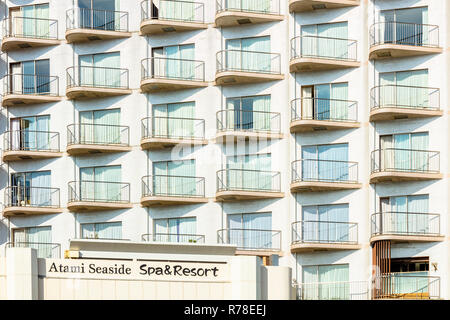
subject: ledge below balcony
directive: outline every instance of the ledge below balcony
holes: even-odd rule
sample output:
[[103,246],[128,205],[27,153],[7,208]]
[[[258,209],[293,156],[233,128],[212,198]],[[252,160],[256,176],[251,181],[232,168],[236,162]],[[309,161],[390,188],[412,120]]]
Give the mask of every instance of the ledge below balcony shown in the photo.
[[19,150],[11,151],[5,150],[3,154],[3,160],[4,162],[11,161],[16,161],[36,159],[48,159],[62,157],[63,153],[62,152],[48,151],[27,151]]
[[258,140],[262,140],[283,139],[283,133],[269,132],[263,132],[241,131],[221,131],[223,132],[218,132],[215,139],[216,143],[225,143],[231,141],[235,142],[240,141]]
[[289,0],[289,12],[301,12],[312,11],[318,9],[330,9],[347,7],[354,6],[358,6],[361,2],[358,0]]
[[3,107],[16,106],[34,104],[47,103],[58,102],[62,100],[62,97],[58,96],[44,95],[22,94],[7,94],[3,96],[2,105]]
[[252,83],[257,83],[284,80],[284,74],[275,74],[259,72],[232,71],[221,71],[216,73],[216,77],[215,79],[216,85],[224,86],[229,85],[243,84]]
[[55,214],[62,213],[64,209],[58,208],[41,207],[21,206],[16,206],[12,207],[5,207],[3,211],[3,216],[6,217],[16,216],[29,215],[42,215]]
[[438,117],[443,115],[443,110],[420,108],[412,108],[390,107],[381,107],[372,109],[370,113],[370,121],[374,122],[377,121],[385,121],[401,119],[426,118],[429,117]]
[[330,70],[350,68],[356,68],[360,67],[360,62],[356,61],[346,60],[332,59],[328,59],[317,57],[299,57],[291,60],[289,64],[291,73],[298,72],[320,71],[325,70]]
[[77,86],[71,87],[66,89],[66,94],[69,99],[77,99],[81,100],[86,99],[92,99],[99,98],[116,96],[127,95],[132,93],[131,89],[112,88],[90,87],[82,87]]
[[322,120],[308,120],[295,120],[290,123],[290,133],[303,132],[325,131],[330,130],[338,130],[359,128],[361,126],[359,122],[342,121]]
[[51,39],[30,38],[26,37],[6,37],[2,39],[1,50],[5,52],[16,50],[22,50],[25,48],[32,48],[50,46],[55,46],[61,44],[61,40]]
[[235,255],[248,256],[271,257],[269,256],[275,255],[282,256],[284,255],[282,251],[277,250],[261,249],[237,249],[235,253]]
[[111,153],[128,152],[132,150],[132,147],[128,146],[110,145],[97,145],[79,144],[67,145],[67,153],[70,155],[87,155],[105,153]]
[[222,202],[226,202],[246,200],[252,200],[271,199],[282,198],[285,196],[283,192],[258,191],[253,191],[233,190],[226,190],[222,191],[216,191],[216,201]]
[[244,25],[260,23],[284,21],[284,15],[267,13],[249,12],[241,11],[225,10],[220,12],[216,13],[215,20],[215,27],[228,27]]
[[156,78],[150,78],[141,81],[140,87],[142,92],[146,92],[150,93],[181,90],[187,89],[207,87],[209,82],[203,81],[188,80],[178,79]]
[[183,139],[179,138],[155,138],[151,137],[149,138],[145,138],[141,140],[141,148],[144,150],[160,150],[172,148],[178,145],[189,146],[202,146],[208,144],[208,140],[204,139],[191,139],[187,138]]
[[91,29],[86,29],[79,28],[67,30],[65,36],[68,43],[78,43],[94,41],[100,40],[104,40],[119,39],[128,38],[132,36],[132,33],[128,32],[115,31],[111,31]]
[[381,44],[370,47],[369,52],[369,59],[372,60],[384,59],[416,56],[434,54],[438,54],[443,52],[443,49],[438,47],[414,46],[410,45],[392,44],[386,43],[388,44]]
[[142,22],[140,26],[140,30],[142,35],[151,35],[167,33],[174,32],[179,32],[208,29],[207,24],[199,22],[190,22],[178,21],[159,19],[149,19]]
[[305,253],[319,251],[327,251],[348,250],[358,250],[362,248],[362,244],[348,243],[330,243],[308,242],[299,242],[297,243],[291,244],[291,253]]
[[394,182],[415,181],[438,180],[443,178],[443,174],[439,173],[427,172],[413,172],[391,171],[382,171],[380,172],[371,173],[370,178],[370,183]]
[[362,183],[344,182],[333,182],[311,181],[300,181],[291,183],[290,189],[292,193],[305,192],[317,192],[326,191],[347,190],[358,189],[362,188]]
[[130,203],[126,203],[104,202],[98,202],[78,201],[69,202],[67,206],[68,210],[72,212],[91,212],[109,210],[131,209],[134,206]]
[[200,197],[178,196],[180,197],[174,196],[146,196],[141,198],[141,205],[145,207],[165,206],[178,205],[198,204],[207,203],[208,199],[204,197]]
[[445,236],[439,235],[408,235],[402,234],[404,235],[396,234],[381,234],[377,235],[372,235],[370,239],[371,244],[377,241],[389,240],[390,241],[394,243],[407,243],[428,242],[441,242],[445,240]]

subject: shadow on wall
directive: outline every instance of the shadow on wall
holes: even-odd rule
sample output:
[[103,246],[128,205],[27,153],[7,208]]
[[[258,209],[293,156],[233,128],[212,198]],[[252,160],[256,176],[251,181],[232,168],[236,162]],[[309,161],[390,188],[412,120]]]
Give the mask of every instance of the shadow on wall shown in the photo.
[[[0,218],[0,246],[2,246],[7,243],[8,239],[8,235],[9,231],[7,223],[7,219],[2,218],[1,220]],[[0,257],[2,255],[1,251],[0,253]]]

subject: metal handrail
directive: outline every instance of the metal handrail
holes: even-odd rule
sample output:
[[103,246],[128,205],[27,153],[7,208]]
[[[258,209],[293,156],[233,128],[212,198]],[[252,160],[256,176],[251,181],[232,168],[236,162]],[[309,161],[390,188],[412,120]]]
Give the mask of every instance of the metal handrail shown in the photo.
[[357,40],[309,35],[301,35],[291,39],[291,60],[303,57],[313,57],[327,59],[350,61],[357,61],[357,55],[358,49]]
[[326,243],[333,244],[337,243],[354,244],[358,244],[358,223],[331,221],[307,221],[303,220],[292,223],[292,244],[301,243]]
[[341,281],[339,282],[318,282],[294,284],[294,288],[296,288],[296,299],[299,300],[367,300],[371,299],[370,281]]
[[[216,124],[218,132],[231,131],[240,131],[263,132],[281,133],[281,114],[276,112],[256,111],[236,110],[232,110],[221,110],[216,113]],[[254,118],[259,118],[255,122]]]
[[[48,258],[59,259],[61,256],[61,244],[57,243],[48,243],[28,242],[9,242],[5,244],[5,257],[6,255],[6,249],[9,248],[13,248],[17,247],[22,248],[30,248],[34,249],[38,251],[38,258]],[[39,250],[44,249],[47,247],[50,247],[50,254],[46,256],[40,256],[39,254]],[[53,252],[56,251],[56,254]]]
[[281,230],[246,229],[242,228],[228,228],[226,229],[221,229],[217,231],[217,243],[222,244],[232,244],[237,245],[237,250],[260,250],[277,251],[281,251]]
[[[371,103],[370,105],[371,109],[374,109],[390,107],[400,108],[421,109],[427,109],[440,110],[440,88],[413,86],[386,84],[388,85],[382,85],[376,86],[371,89],[370,98]],[[401,90],[401,98],[398,97]]]
[[151,234],[143,234],[140,239],[145,242],[166,242],[187,243],[205,243],[205,235],[191,234],[169,233],[155,233]]
[[[216,53],[216,73],[228,71],[250,72],[257,73],[277,74],[281,74],[281,55],[277,53],[264,52],[258,51],[250,51],[242,50],[228,49],[226,50],[222,50]],[[247,65],[244,65],[244,60],[248,61]]]
[[[252,5],[245,7],[244,5],[244,1],[242,0],[239,3],[235,2],[236,6],[232,6],[228,0],[216,0],[216,13],[227,11],[249,12],[251,13],[274,14],[280,14],[280,0],[260,0],[260,2],[256,4],[252,3]],[[262,9],[263,5],[269,3],[269,8]]]
[[431,276],[417,275],[417,272],[400,272],[396,273],[390,273],[377,276],[372,279],[372,291],[373,299],[440,299],[440,277],[436,276]]
[[60,208],[60,189],[58,188],[25,186],[9,186],[5,188],[5,207],[25,207],[48,208]]
[[303,181],[334,182],[345,183],[358,183],[358,162],[335,160],[304,159],[303,159],[292,162],[292,173],[291,182],[293,183]]
[[130,146],[129,127],[127,126],[100,124],[79,124],[71,124],[67,126],[67,145],[81,144],[86,145],[95,145]]
[[165,138],[184,139],[186,138],[203,140],[205,137],[205,119],[201,119],[176,117],[169,117],[153,116],[142,119],[142,139],[157,137],[158,138]]
[[203,177],[184,176],[166,175],[151,175],[142,177],[142,197],[153,196],[185,197],[194,198],[198,197],[202,198],[205,197],[205,178]]
[[438,151],[419,150],[395,148],[387,148],[383,149],[378,149],[371,152],[371,173],[384,172],[411,172],[434,173],[440,173],[440,152]]
[[122,203],[130,203],[130,183],[101,181],[80,181],[72,181],[68,183],[68,203],[77,202],[93,202]]
[[[66,11],[66,30],[79,29],[84,29],[101,30],[121,32],[129,32],[129,16],[128,12],[82,8],[73,8]],[[104,15],[100,18],[98,17]]]
[[[175,12],[166,12],[169,15],[161,14],[161,8],[157,12],[152,10],[153,0],[145,0],[141,2],[141,20],[142,22],[154,19],[172,21],[191,22],[204,23],[205,12],[204,3],[195,2],[191,1],[177,0],[159,0],[160,6],[161,7],[161,3],[171,3],[180,6],[180,9],[176,11],[177,12],[181,12],[181,16],[175,16]],[[187,10],[193,10],[193,16],[189,17],[185,16]]]
[[223,191],[248,191],[271,192],[281,192],[281,173],[277,171],[250,170],[242,169],[221,169],[217,173],[216,187],[218,192]]
[[[27,17],[8,17],[3,20],[3,37],[9,37],[30,38],[37,39],[54,40],[58,40],[58,21],[54,19],[39,18]],[[29,24],[32,24],[31,29],[29,28]],[[24,28],[26,30],[24,33]],[[28,28],[26,27],[28,24]]]
[[20,95],[34,95],[57,96],[59,95],[59,77],[57,76],[42,75],[30,74],[20,74],[9,74],[5,75],[2,79],[3,83],[3,96],[15,94]]
[[74,66],[66,69],[67,83],[67,88],[78,87],[110,88],[115,89],[129,89],[129,70],[124,68],[101,67],[87,66]]
[[356,101],[333,99],[329,99],[309,97],[305,97],[292,100],[291,103],[291,121],[304,120],[336,121],[349,122],[358,122],[358,102]]
[[384,235],[422,236],[428,235],[431,236],[440,236],[440,215],[431,213],[401,212],[378,212],[371,215],[371,236]]
[[[205,81],[205,62],[203,61],[188,59],[184,59],[161,57],[152,57],[141,60],[141,80],[156,79],[156,78],[180,80],[197,81]],[[174,64],[174,69],[169,70],[168,66],[170,63]]]
[[35,151],[58,152],[60,151],[60,137],[59,133],[55,132],[44,131],[22,130],[13,130],[4,132],[4,151]]

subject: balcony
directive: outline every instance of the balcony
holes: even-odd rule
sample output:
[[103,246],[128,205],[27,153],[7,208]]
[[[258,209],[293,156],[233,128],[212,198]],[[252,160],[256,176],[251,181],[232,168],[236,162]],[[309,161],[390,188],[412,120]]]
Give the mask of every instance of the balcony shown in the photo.
[[398,243],[405,242],[409,243],[420,242],[437,242],[444,241],[445,237],[440,234],[440,215],[438,214],[402,212],[384,212],[371,215],[371,243],[376,241],[387,240]]
[[3,35],[1,47],[1,51],[7,52],[29,48],[52,46],[60,45],[58,38],[58,21],[56,20],[26,17],[11,17],[3,20]]
[[141,83],[140,87],[142,92],[154,93],[181,90],[186,89],[203,88],[208,86],[208,82],[205,81],[205,64],[203,61],[199,61],[183,59],[177,59],[162,57],[154,57],[152,58],[144,59],[141,64],[142,74]]
[[216,201],[231,201],[250,200],[283,198],[284,194],[281,190],[281,176],[280,172],[254,170],[234,169],[225,169],[217,172],[217,182]]
[[80,43],[101,40],[105,40],[129,38],[132,34],[129,31],[129,16],[127,12],[100,10],[84,8],[74,8],[66,11],[66,32],[65,36],[68,43]]
[[439,47],[439,27],[434,25],[427,25],[410,23],[394,22],[378,22],[371,26],[369,33],[370,48],[369,51],[369,59],[372,60],[394,58],[443,53],[443,49]]
[[291,114],[290,133],[296,133],[322,131],[360,128],[360,124],[358,121],[358,105],[356,101],[351,101],[343,100],[306,97],[293,100],[291,103]]
[[280,54],[263,52],[235,50],[223,50],[216,53],[217,64],[215,80],[217,85],[221,86],[254,83],[258,83],[272,81],[283,80],[284,76],[281,72],[281,63]]
[[199,204],[206,203],[209,201],[205,196],[205,178],[201,177],[180,176],[166,175],[156,175],[154,176],[145,176],[142,180],[142,192],[141,205],[145,207],[178,205]]
[[440,172],[440,153],[436,151],[415,150],[392,148],[373,151],[371,155],[371,170],[370,183],[394,182],[435,180],[442,179],[443,175]]
[[49,103],[61,101],[62,97],[59,94],[59,78],[57,77],[45,75],[21,74],[8,74],[3,77],[3,92],[2,107],[21,106],[32,104]]
[[280,113],[257,111],[232,110],[222,110],[217,112],[217,129],[216,142],[221,143],[225,143],[229,141],[237,142],[239,140],[261,140],[282,139],[283,135],[281,132],[281,118]]
[[358,189],[362,187],[362,184],[358,182],[358,163],[345,161],[331,160],[303,159],[292,162],[292,179],[290,188],[292,193],[303,192],[316,192],[342,190],[347,190]]
[[142,120],[142,131],[141,148],[144,150],[160,150],[177,146],[199,146],[208,144],[208,140],[205,139],[205,121],[202,119],[182,118],[172,117],[157,117],[149,117]]
[[60,150],[60,138],[59,133],[42,131],[18,130],[11,131],[4,132],[4,141],[3,162],[36,159],[48,159],[62,157],[63,153]]
[[347,281],[342,281],[340,282],[326,282],[304,283],[295,285],[296,289],[296,299],[299,300],[370,300],[371,296],[369,281],[355,281],[351,282]]
[[358,224],[355,223],[324,221],[299,221],[292,224],[292,236],[291,253],[299,253],[321,251],[344,250],[357,250],[363,247],[358,242]]
[[352,68],[356,68],[360,66],[360,62],[357,61],[357,41],[355,40],[344,39],[306,35],[296,37],[291,40],[291,50],[290,73],[299,72],[319,71]]
[[142,235],[142,242],[154,242],[175,243],[182,243],[205,244],[205,236],[203,235],[190,234],[168,233],[156,233],[152,234],[146,234]]
[[129,127],[116,125],[94,124],[72,124],[67,127],[67,153],[73,156],[106,153],[127,152],[132,150],[129,140]]
[[62,212],[60,205],[60,190],[56,188],[21,186],[10,186],[5,188],[5,206],[3,212],[4,217],[31,215],[44,215],[60,213]]
[[203,3],[187,1],[159,0],[159,8],[153,7],[153,0],[146,0],[141,3],[141,23],[140,30],[142,35],[151,35],[174,32],[178,32],[198,30],[203,30],[208,28],[204,17],[205,11]]
[[281,253],[281,231],[277,230],[267,230],[247,229],[231,228],[229,229],[222,229],[217,231],[217,243],[221,244],[236,245],[236,255],[247,255],[268,256]]
[[48,259],[61,259],[61,245],[58,243],[48,243],[26,242],[21,242],[17,241],[15,242],[10,242],[5,244],[5,250],[9,248],[31,248],[37,250],[37,258]]
[[435,88],[397,85],[381,85],[371,89],[371,102],[370,121],[386,121],[400,119],[422,118],[442,116],[443,112],[440,108],[440,90]]
[[82,66],[68,68],[66,73],[67,79],[67,83],[66,94],[68,99],[79,100],[93,99],[107,97],[126,95],[133,93],[129,86],[129,70],[127,69],[102,67]]
[[422,272],[411,272],[391,273],[385,274],[375,277],[372,281],[372,291],[373,299],[400,299],[417,300],[441,299],[440,292],[440,277],[436,276],[429,276],[427,270]]
[[280,0],[259,0],[248,2],[238,1],[216,0],[216,6],[215,27],[228,27],[259,23],[275,22],[284,21],[284,15],[280,14]]
[[69,195],[67,208],[72,212],[88,212],[110,210],[130,209],[133,206],[130,201],[130,183],[98,181],[73,181],[68,184]]
[[289,0],[289,12],[304,12],[316,10],[321,9],[331,9],[348,7],[353,6],[358,6],[361,2],[358,0]]

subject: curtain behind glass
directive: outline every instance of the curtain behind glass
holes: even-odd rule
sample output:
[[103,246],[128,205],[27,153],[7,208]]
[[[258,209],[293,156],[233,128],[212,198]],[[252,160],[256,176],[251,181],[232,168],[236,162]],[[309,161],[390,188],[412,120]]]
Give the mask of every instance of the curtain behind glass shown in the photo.
[[29,247],[36,249],[38,258],[52,258],[52,248],[51,241],[52,243],[51,227],[34,227],[26,229],[27,237],[27,242],[31,243]]

